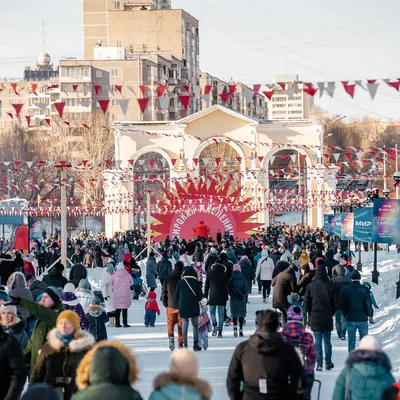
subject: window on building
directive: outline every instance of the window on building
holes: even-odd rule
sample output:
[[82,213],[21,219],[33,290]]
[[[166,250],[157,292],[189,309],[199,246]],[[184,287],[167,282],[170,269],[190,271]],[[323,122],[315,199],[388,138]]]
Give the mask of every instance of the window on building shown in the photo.
[[118,70],[116,69],[112,69],[111,74],[113,78],[118,77]]
[[113,114],[112,117],[112,121],[114,122],[118,122],[120,121],[119,114]]
[[14,93],[14,91],[12,88],[8,90],[8,94],[11,95],[15,94]]
[[119,9],[120,7],[120,1],[116,1],[115,3],[114,1],[114,7],[115,9]]
[[96,78],[102,78],[103,76],[103,71],[98,69],[96,69]]
[[112,103],[112,107],[119,107],[119,103],[117,99],[113,99],[111,103]]

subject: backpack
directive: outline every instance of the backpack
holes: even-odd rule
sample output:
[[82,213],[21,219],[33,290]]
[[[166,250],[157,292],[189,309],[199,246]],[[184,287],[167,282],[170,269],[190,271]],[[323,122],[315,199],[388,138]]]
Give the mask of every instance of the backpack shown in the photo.
[[307,358],[305,351],[306,350],[299,345],[293,345],[293,346],[295,350],[297,355],[298,355],[301,365],[303,368],[304,369],[306,368]]

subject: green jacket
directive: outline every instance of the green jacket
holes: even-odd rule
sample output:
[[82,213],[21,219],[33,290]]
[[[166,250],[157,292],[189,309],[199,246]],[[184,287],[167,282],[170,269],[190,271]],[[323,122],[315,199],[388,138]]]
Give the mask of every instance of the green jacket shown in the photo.
[[332,400],[346,400],[346,383],[348,378],[349,386],[349,400],[381,400],[383,392],[395,382],[395,380],[390,372],[391,368],[390,362],[385,353],[376,351],[356,350],[350,354],[345,367],[342,371],[337,380],[333,395]]
[[31,315],[35,316],[37,320],[33,330],[32,335],[27,345],[24,350],[24,354],[26,355],[30,354],[30,361],[31,371],[33,371],[39,354],[39,352],[47,340],[47,336],[50,330],[56,327],[56,321],[59,313],[64,310],[62,303],[57,304],[54,309],[49,309],[41,305],[25,299],[21,299],[20,306],[27,310]]

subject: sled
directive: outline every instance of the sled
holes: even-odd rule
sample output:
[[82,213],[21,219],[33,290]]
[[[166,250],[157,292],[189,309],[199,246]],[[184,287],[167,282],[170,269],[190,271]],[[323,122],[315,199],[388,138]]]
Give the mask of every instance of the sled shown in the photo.
[[[318,387],[318,395],[316,399],[316,400],[320,400],[321,390],[322,386],[322,382],[319,380],[314,379],[314,384],[316,383],[317,383]],[[313,387],[314,389],[315,385]]]

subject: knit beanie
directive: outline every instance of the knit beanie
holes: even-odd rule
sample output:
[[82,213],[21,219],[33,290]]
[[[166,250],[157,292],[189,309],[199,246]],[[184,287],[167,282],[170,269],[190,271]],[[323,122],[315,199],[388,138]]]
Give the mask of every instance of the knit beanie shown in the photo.
[[353,281],[359,281],[361,280],[361,276],[359,272],[356,270],[355,269],[352,273],[351,278]]
[[8,293],[7,295],[6,291],[2,290],[0,290],[0,300],[2,300],[6,302],[8,301]]
[[0,306],[0,314],[6,311],[8,311],[12,313],[13,315],[17,316],[17,307],[12,305],[6,305],[4,304]]
[[91,290],[91,287],[89,282],[88,279],[81,279],[79,283],[79,288],[90,290]]
[[61,301],[60,296],[57,289],[54,287],[48,287],[43,290],[43,293],[45,293],[51,298],[54,303],[55,304],[59,304]]
[[197,377],[199,370],[198,360],[194,352],[184,348],[178,350],[173,352],[170,362],[170,372],[184,378],[188,378],[192,379]]
[[359,343],[358,349],[363,350],[379,351],[383,351],[383,347],[382,343],[378,337],[369,335],[364,337],[363,337]]
[[80,327],[80,318],[78,314],[73,311],[69,310],[66,310],[62,312],[58,316],[56,325],[60,320],[65,319],[71,322],[72,326],[73,324],[74,332],[76,332]]
[[106,271],[109,272],[113,270],[114,270],[114,265],[112,263],[108,263],[106,266]]
[[239,264],[235,264],[233,267],[233,271],[241,271],[241,268]]
[[75,293],[75,287],[73,283],[68,283],[64,286],[63,293]]
[[301,308],[297,306],[291,306],[288,311],[287,317],[288,315],[288,321],[302,321],[303,317],[303,314]]

